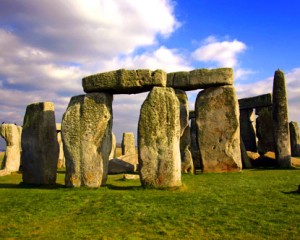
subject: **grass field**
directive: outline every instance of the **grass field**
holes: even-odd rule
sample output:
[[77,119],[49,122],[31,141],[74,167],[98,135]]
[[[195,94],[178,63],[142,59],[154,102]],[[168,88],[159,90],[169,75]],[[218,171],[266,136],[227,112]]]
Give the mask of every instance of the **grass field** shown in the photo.
[[110,175],[106,187],[95,189],[82,188],[78,189],[70,189],[63,186],[64,172],[58,172],[58,185],[52,188],[42,187],[34,187],[21,184],[21,175],[16,173],[10,176],[0,177],[0,239],[252,239],[300,239],[300,194],[296,193],[300,180],[300,170],[246,170],[241,173],[183,175],[183,186],[175,190],[169,190],[141,189],[139,180],[122,180],[122,175]]

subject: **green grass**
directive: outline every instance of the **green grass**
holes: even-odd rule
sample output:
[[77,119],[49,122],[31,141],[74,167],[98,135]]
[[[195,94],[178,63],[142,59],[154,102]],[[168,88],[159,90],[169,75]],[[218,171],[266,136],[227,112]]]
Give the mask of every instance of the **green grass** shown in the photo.
[[122,175],[110,175],[106,187],[95,189],[82,188],[78,189],[63,188],[63,172],[58,173],[58,185],[52,188],[32,187],[20,183],[21,175],[16,173],[10,176],[0,178],[0,239],[252,239],[299,239],[300,225],[300,194],[295,192],[300,184],[300,170],[246,170],[241,173],[183,175],[183,186],[176,190],[169,190],[141,189],[139,180],[122,180]]

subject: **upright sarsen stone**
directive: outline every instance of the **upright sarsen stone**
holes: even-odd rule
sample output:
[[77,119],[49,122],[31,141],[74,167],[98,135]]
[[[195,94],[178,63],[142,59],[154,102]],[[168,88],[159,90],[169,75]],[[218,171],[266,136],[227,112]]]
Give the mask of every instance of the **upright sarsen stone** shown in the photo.
[[221,172],[240,171],[242,167],[240,147],[239,111],[237,97],[233,86],[224,86],[222,87],[210,88],[200,92],[197,97],[195,106],[198,142],[203,166],[203,172]]
[[290,135],[291,149],[291,153],[293,157],[299,157],[300,155],[300,133],[299,129],[298,122],[293,122],[293,121],[289,123]]
[[57,138],[54,108],[54,104],[51,102],[43,102],[39,103],[35,103],[27,106],[23,124],[22,139],[21,143],[22,145],[22,155],[23,177],[23,182],[33,184],[55,184],[56,180],[57,163],[58,159],[59,149]]
[[289,130],[288,113],[287,98],[286,94],[285,77],[283,71],[277,70],[274,75],[273,90],[273,104],[272,108],[273,124],[274,137],[275,147],[274,145],[275,151],[275,156],[279,167],[291,167],[291,156],[290,137]]
[[88,94],[72,97],[63,118],[62,125],[62,134],[64,150],[66,161],[66,170],[65,183],[67,187],[77,187],[81,186],[98,187],[106,183],[108,167],[108,160],[111,149],[112,139],[111,131],[112,127],[112,103],[113,97],[111,94],[101,93],[92,93]]
[[135,143],[134,134],[133,132],[125,132],[124,134],[123,132],[122,145],[122,155],[131,155],[136,153],[135,147]]
[[144,187],[175,187],[181,185],[181,167],[180,150],[179,146],[180,138],[179,103],[174,91],[172,88],[167,88],[155,87],[148,95],[141,108],[138,126],[138,146],[141,182]]
[[3,123],[5,124],[0,125],[0,135],[5,139],[6,143],[6,149],[4,157],[2,164],[2,169],[4,169],[0,171],[0,176],[6,175],[19,170],[20,164],[21,153],[20,142],[21,132],[19,131],[20,127],[19,127],[14,124],[9,124]]

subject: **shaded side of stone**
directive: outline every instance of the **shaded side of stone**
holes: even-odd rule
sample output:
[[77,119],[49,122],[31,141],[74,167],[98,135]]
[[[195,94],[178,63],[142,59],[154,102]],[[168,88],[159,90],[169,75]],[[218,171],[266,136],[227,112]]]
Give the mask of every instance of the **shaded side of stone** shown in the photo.
[[186,91],[191,90],[204,89],[212,87],[227,85],[233,85],[234,80],[233,69],[231,68],[219,68],[217,69],[199,69],[193,70],[189,72],[175,72],[167,74],[167,87],[171,87],[176,89],[180,89]]
[[66,170],[65,183],[67,187],[78,187],[82,186],[95,187],[99,187],[106,183],[108,168],[108,160],[111,149],[112,139],[111,131],[112,127],[112,102],[113,98],[111,94],[101,93],[91,93],[89,94],[72,97],[63,118],[62,125],[62,133],[66,163]]
[[27,106],[23,124],[22,139],[22,156],[23,178],[23,183],[36,184],[55,184],[56,180],[57,163],[58,159],[59,149],[57,138],[54,108],[54,104],[51,102],[43,102],[39,103],[35,103]]
[[293,157],[300,157],[300,134],[298,122],[293,122],[293,121],[289,123],[290,136],[291,148],[291,153]]
[[19,132],[19,127],[14,124],[7,124],[5,123],[0,126],[0,134],[4,139],[6,142],[6,149],[4,157],[2,164],[2,169],[8,172],[14,172],[19,170],[20,164],[21,155],[20,140],[20,136],[21,132]]
[[165,88],[155,87],[148,95],[141,108],[138,126],[138,147],[141,182],[143,187],[150,187],[163,188],[181,186],[181,167],[180,150],[179,146],[180,142],[180,121],[179,102],[172,88]]
[[249,158],[244,144],[242,138],[240,141],[241,156],[243,169],[248,169],[252,168],[252,164],[250,159]]
[[242,109],[251,109],[255,108],[268,107],[272,106],[272,94],[270,93],[266,94],[265,94],[253,97],[240,99],[238,100],[239,104],[239,108]]
[[256,152],[257,150],[256,133],[255,128],[255,116],[253,112],[253,109],[243,109],[245,110],[240,110],[240,134],[243,141],[245,147],[247,151],[249,151]]
[[119,70],[101,73],[96,74],[82,78],[82,82],[83,88],[86,93],[95,92],[106,92],[114,94],[132,94],[144,92],[149,91],[155,86],[159,86],[166,87],[167,76],[165,72],[161,70],[152,71],[147,69],[131,70],[119,69]]
[[289,132],[288,111],[287,98],[286,94],[285,77],[283,71],[277,70],[274,75],[273,90],[273,105],[272,109],[274,137],[275,145],[275,154],[277,163],[279,167],[291,167],[291,156],[290,137]]
[[193,164],[195,169],[202,169],[201,157],[199,149],[198,141],[197,136],[197,131],[196,120],[197,119],[193,118],[191,120],[190,134],[191,138],[191,152],[193,160]]
[[242,168],[240,145],[239,112],[238,106],[238,102],[235,91],[234,86],[224,86],[222,87],[210,88],[200,92],[197,97],[195,107],[196,114],[197,134],[201,158],[202,160],[203,172],[227,172],[240,171]]
[[127,155],[135,154],[136,152],[135,148],[135,144],[134,133],[132,132],[125,132],[124,134],[123,132],[122,145],[122,155]]

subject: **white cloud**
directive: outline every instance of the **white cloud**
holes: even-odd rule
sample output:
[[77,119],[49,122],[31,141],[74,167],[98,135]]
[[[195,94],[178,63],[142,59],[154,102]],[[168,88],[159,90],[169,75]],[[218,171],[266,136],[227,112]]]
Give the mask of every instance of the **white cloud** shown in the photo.
[[237,64],[237,55],[242,52],[245,51],[246,47],[245,43],[239,41],[235,39],[236,40],[230,41],[218,41],[215,37],[211,36],[209,36],[204,43],[204,44],[197,49],[192,53],[192,56],[195,60],[203,62],[209,62],[216,63],[217,67],[235,67]]

